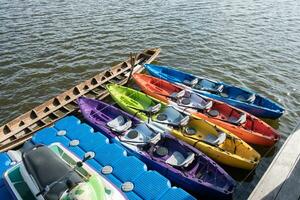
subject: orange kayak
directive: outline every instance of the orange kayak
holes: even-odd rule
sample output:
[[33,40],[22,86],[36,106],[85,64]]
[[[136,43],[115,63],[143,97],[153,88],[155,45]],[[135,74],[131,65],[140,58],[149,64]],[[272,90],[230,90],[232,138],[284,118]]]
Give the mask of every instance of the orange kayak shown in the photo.
[[205,97],[203,97],[191,91],[161,79],[144,74],[139,74],[137,73],[132,76],[136,82],[142,90],[142,91],[165,104],[170,104],[186,112],[191,113],[194,117],[201,118],[226,129],[242,139],[243,140],[248,143],[266,146],[272,146],[279,140],[280,136],[278,132],[265,122],[254,116],[246,112],[222,102]]

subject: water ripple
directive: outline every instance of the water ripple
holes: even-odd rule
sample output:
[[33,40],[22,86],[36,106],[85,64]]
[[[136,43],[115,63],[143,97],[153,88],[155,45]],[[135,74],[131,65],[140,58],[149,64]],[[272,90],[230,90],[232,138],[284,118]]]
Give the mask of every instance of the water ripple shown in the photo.
[[[299,82],[300,78],[300,2],[296,0],[283,0],[279,1],[265,0],[250,1],[238,0],[234,1],[212,0],[201,1],[189,0],[142,1],[138,0],[121,1],[72,0],[68,1],[54,0],[31,0],[27,1],[15,0],[0,0],[0,104],[1,108],[0,121],[3,123],[9,120],[78,83],[88,78],[102,69],[126,58],[129,52],[134,52],[151,47],[161,47],[163,51],[159,63],[177,67],[183,70],[235,84],[254,90],[283,104],[287,111],[278,121],[267,121],[278,129],[285,138],[289,135],[300,116],[300,86]],[[248,194],[273,158],[268,155],[262,162],[251,182],[244,182],[237,190],[235,198],[242,199]],[[278,146],[282,145],[283,139]]]

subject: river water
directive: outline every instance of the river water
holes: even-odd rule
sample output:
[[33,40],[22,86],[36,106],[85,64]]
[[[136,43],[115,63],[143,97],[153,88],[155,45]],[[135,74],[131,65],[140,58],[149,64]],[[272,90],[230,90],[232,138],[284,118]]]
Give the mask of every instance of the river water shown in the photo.
[[158,63],[177,67],[183,70],[241,86],[258,92],[284,105],[286,112],[279,120],[266,120],[282,133],[282,139],[272,150],[258,149],[262,154],[267,153],[254,173],[249,175],[245,172],[228,169],[238,182],[234,199],[245,199],[249,194],[286,138],[291,132],[300,116],[300,41],[300,0],[235,0],[231,1],[221,0],[158,0],[146,1],[130,0],[126,1],[76,0],[30,0],[26,1],[16,0],[0,0],[0,120],[2,124],[97,73],[102,70],[125,59],[130,52],[137,52],[143,49],[153,47],[160,47],[162,51]]

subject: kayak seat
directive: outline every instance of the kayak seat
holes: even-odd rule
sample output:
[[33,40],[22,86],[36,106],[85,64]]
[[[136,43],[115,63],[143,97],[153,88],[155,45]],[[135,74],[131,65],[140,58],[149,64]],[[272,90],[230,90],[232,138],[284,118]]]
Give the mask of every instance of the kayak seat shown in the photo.
[[185,97],[178,100],[177,103],[180,106],[187,107],[198,110],[202,110],[209,109],[213,106],[213,102],[211,101],[207,101],[198,96],[194,94],[190,94],[190,97],[187,98]]
[[188,167],[193,161],[195,157],[195,154],[194,153],[190,153],[186,158],[179,152],[178,151],[174,151],[172,155],[166,160],[166,163],[172,165],[172,166],[181,167]]
[[205,109],[209,109],[212,108],[213,104],[213,103],[214,102],[210,101],[206,103],[208,104],[205,105]]
[[189,117],[187,116],[183,116],[182,114],[172,107],[167,107],[164,111],[164,112],[158,114],[156,118],[158,123],[168,124],[178,126],[188,122],[189,121]]
[[199,80],[200,79],[196,78],[192,80],[187,80],[187,79],[183,81],[183,85],[184,84],[188,86],[193,87],[197,84],[198,84]]
[[204,140],[206,140],[204,141],[212,145],[219,145],[223,143],[226,139],[226,133],[222,133],[220,134],[218,135],[220,136],[217,136],[210,134],[207,135]]
[[202,79],[201,81],[198,81],[197,85],[194,85],[195,89],[202,90],[215,93],[221,93],[223,91],[224,87],[224,85],[216,83],[216,82],[206,79]]
[[219,85],[216,89],[219,93],[223,93],[222,92],[224,88],[224,85]]
[[252,103],[255,101],[256,97],[254,93],[248,97],[247,102]]
[[159,141],[160,139],[160,134],[158,134],[154,132],[150,129],[148,127],[145,123],[140,123],[142,124],[138,124],[134,129],[130,129],[124,136],[121,137],[123,138],[127,141],[135,143],[136,141],[136,144],[143,143],[155,143]]
[[186,93],[186,91],[185,90],[181,90],[181,91],[177,93],[178,92],[175,92],[170,95],[171,97],[171,98],[175,99],[179,99],[184,97]]
[[238,119],[234,117],[229,117],[228,121],[234,124],[240,125],[241,124],[245,123],[247,119],[247,117],[246,113],[243,113]]
[[235,98],[238,100],[243,102],[252,103],[255,101],[256,97],[254,93],[252,94],[247,98],[243,95],[239,95]]
[[27,172],[35,181],[41,192],[48,186],[58,180],[66,176],[65,178],[61,180],[50,188],[49,192],[45,195],[47,200],[55,200],[59,199],[63,192],[68,189],[67,182],[74,184],[79,183],[83,181],[79,175],[75,172],[70,172],[71,168],[58,156],[51,150],[45,146],[34,146],[31,150],[27,151],[22,154],[22,160],[25,168]]
[[186,116],[180,120],[179,125],[182,126],[186,126],[188,123],[190,119],[190,117],[188,116]]
[[112,120],[107,123],[107,126],[110,127],[113,131],[118,132],[120,133],[125,131],[129,129],[132,125],[132,121],[120,115],[121,116],[119,116]]
[[222,93],[222,92],[224,88],[224,86],[222,85],[220,85],[216,87],[201,87],[198,89],[202,90],[214,93],[218,93],[218,94]]
[[149,112],[153,114],[158,113],[156,112],[160,111],[161,107],[161,104],[159,103],[154,106],[149,107],[147,110]]
[[188,116],[186,116],[180,119],[181,120],[176,119],[174,120],[168,117],[169,116],[163,113],[162,113],[157,116],[157,122],[165,124],[167,124],[175,126],[186,126],[188,124],[190,117]]

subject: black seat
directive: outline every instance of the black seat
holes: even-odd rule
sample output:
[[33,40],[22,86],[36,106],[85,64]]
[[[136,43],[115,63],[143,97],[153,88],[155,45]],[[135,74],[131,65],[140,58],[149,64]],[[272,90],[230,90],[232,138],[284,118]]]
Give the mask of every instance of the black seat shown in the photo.
[[82,181],[81,177],[75,172],[70,172],[71,168],[58,156],[51,150],[47,146],[38,145],[40,146],[35,146],[30,150],[23,152],[22,156],[22,160],[27,171],[35,180],[41,192],[47,186],[58,180],[63,179],[59,183],[55,184],[45,196],[45,199],[50,200],[55,200],[59,199],[62,193],[68,189],[66,182],[72,182],[76,184]]

